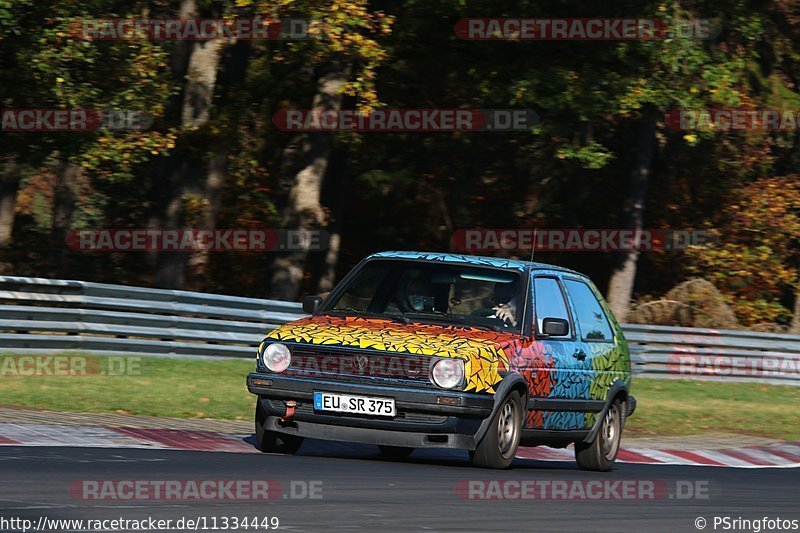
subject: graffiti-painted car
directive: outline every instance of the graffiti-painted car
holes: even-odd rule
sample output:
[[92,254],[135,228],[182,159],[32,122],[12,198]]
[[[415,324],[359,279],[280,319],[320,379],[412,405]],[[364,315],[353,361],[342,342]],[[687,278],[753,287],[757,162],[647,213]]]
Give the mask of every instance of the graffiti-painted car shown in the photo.
[[625,420],[636,408],[630,392],[631,377],[629,351],[620,327],[597,289],[587,277],[571,270],[533,262],[448,254],[412,252],[385,252],[371,255],[357,265],[326,298],[307,297],[302,306],[311,315],[270,332],[258,348],[256,371],[248,376],[248,391],[258,396],[255,425],[258,448],[265,452],[295,453],[305,437],[376,444],[387,457],[404,458],[416,448],[459,448],[468,450],[474,466],[501,468],[510,466],[519,445],[565,447],[574,443],[577,464],[583,469],[608,471],[615,461]]

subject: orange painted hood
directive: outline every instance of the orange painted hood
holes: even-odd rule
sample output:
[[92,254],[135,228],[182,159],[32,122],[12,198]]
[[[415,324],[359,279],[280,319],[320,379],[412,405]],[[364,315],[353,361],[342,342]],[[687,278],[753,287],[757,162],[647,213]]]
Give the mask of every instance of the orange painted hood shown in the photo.
[[502,379],[499,372],[508,368],[508,355],[504,348],[519,339],[516,334],[490,331],[460,326],[448,326],[416,323],[404,324],[389,320],[355,317],[325,316],[313,316],[289,323],[271,332],[265,340],[381,351],[395,353],[460,358],[464,360],[467,383],[466,391],[482,391],[494,393],[493,387]]

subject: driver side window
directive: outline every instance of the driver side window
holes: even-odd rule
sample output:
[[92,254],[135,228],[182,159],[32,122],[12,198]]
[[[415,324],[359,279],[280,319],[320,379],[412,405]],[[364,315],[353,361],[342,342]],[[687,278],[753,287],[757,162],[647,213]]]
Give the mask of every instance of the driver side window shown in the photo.
[[[541,334],[543,330],[543,322],[545,318],[555,318],[565,320],[571,324],[568,308],[560,284],[556,278],[544,277],[536,277],[534,280],[534,293],[536,328],[536,333]],[[571,337],[572,333],[569,330],[563,338]]]

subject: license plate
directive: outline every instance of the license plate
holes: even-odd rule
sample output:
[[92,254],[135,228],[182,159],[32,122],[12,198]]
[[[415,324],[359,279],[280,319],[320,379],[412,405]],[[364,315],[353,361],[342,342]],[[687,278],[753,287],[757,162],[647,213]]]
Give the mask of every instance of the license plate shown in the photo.
[[395,408],[395,400],[391,398],[387,398],[358,396],[320,392],[314,392],[314,409],[318,411],[330,411],[377,416],[394,417],[396,413]]

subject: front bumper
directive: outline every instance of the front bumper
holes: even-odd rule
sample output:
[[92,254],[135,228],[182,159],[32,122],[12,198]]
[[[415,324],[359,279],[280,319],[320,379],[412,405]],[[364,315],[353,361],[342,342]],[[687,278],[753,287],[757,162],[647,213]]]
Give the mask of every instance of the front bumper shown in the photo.
[[627,401],[627,409],[626,418],[628,418],[633,415],[636,409],[637,404],[636,400],[634,396],[628,396]]
[[[248,390],[258,396],[261,409],[269,415],[265,425],[266,430],[306,437],[340,441],[411,447],[476,449],[481,425],[491,414],[494,406],[493,395],[447,391],[397,385],[375,385],[283,376],[263,373],[253,373],[248,376]],[[316,412],[313,408],[313,395],[315,391],[394,398],[397,414],[395,418],[385,418]],[[292,400],[299,403],[291,420],[283,425],[279,420],[286,412],[284,401]],[[440,404],[440,398],[458,399],[458,405]],[[266,380],[272,384],[254,384],[253,379]]]

